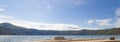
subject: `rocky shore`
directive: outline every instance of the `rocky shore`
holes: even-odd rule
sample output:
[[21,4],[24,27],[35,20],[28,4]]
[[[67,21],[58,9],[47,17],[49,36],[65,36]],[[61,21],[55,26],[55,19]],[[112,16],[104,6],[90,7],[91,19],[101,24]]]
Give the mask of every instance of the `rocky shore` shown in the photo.
[[108,39],[100,38],[102,39],[91,39],[93,38],[89,39],[69,39],[62,37],[55,37],[54,39],[50,40],[38,40],[34,42],[120,42],[120,40],[116,40],[114,39],[116,38],[112,37]]

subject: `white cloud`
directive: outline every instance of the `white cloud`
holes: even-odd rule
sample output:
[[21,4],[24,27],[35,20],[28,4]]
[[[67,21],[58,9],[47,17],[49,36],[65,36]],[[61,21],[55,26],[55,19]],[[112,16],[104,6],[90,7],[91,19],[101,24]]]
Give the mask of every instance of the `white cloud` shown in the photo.
[[[114,20],[113,18],[108,19],[96,20],[95,21],[96,24],[100,26],[111,26],[116,27],[120,27],[120,8],[117,8],[115,11],[116,16],[115,16]],[[114,21],[114,22],[113,23],[113,21]]]
[[116,12],[116,16],[120,16],[120,8],[116,8],[118,9],[114,12]]
[[90,25],[94,23],[96,22],[92,19],[90,19],[86,22]]
[[11,23],[12,23],[19,26],[30,28],[33,29],[31,28],[42,30],[69,30],[70,26],[72,28],[79,28],[79,26],[67,24],[55,24],[43,23],[34,22],[24,21],[11,21]]
[[111,26],[112,24],[111,25],[112,19],[106,19],[98,20],[96,19],[92,20],[94,19],[89,19],[87,22],[89,25],[94,24],[101,26]]
[[0,18],[7,19],[11,19],[15,17],[13,17],[0,14]]
[[5,11],[5,9],[3,9],[7,6],[6,5],[0,4],[0,11]]
[[0,7],[0,11],[5,11],[5,9],[1,8]]
[[115,12],[116,16],[114,24],[115,27],[120,27],[120,8],[117,8]]
[[114,22],[115,27],[120,27],[120,18],[117,18],[115,24]]
[[111,22],[112,19],[105,19],[101,20],[96,20],[96,24],[100,26],[111,26],[112,25]]
[[13,17],[12,17],[0,14],[0,23],[3,22],[13,19],[15,18]]
[[[96,19],[92,20],[94,19],[90,19],[86,22],[89,24],[91,24],[95,23],[96,25],[103,26],[109,26],[116,27],[120,27],[120,8],[117,8],[115,11],[115,15],[117,15],[113,18],[107,19],[102,19],[100,20]],[[114,22],[113,23],[113,21],[114,21]]]
[[36,22],[32,22],[28,21],[18,20],[13,17],[2,15],[0,15],[0,23],[6,22],[11,23],[15,25],[25,27],[29,29],[33,29],[46,30],[75,30],[88,29],[95,29],[93,30],[99,29],[103,29],[101,28],[96,28],[84,27],[76,25],[70,24],[62,24],[60,23],[56,24],[44,23]]

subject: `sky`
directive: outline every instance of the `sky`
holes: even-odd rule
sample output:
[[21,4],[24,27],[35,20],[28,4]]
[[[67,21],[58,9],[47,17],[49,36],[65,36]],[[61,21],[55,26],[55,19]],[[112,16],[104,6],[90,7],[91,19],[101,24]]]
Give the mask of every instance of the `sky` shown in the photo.
[[91,30],[104,29],[114,28],[120,27],[120,0],[0,0],[0,23],[7,22],[18,26],[25,27],[29,29],[33,29],[46,30],[74,30],[91,29]]

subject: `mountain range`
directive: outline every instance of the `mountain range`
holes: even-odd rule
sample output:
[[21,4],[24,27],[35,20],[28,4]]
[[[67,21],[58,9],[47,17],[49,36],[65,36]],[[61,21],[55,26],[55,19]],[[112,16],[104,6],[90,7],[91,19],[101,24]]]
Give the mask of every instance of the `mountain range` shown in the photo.
[[0,23],[0,35],[120,35],[120,28],[104,29],[98,30],[68,30],[64,31],[50,30],[42,30],[32,29],[28,29],[24,27],[17,26],[10,23]]

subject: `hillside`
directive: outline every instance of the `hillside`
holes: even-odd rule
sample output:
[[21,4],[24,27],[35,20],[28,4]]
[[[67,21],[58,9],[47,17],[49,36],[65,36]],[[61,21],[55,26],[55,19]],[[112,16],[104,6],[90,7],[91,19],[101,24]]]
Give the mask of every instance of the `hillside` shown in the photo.
[[57,31],[51,30],[41,30],[31,29],[27,29],[23,27],[16,26],[12,24],[8,23],[1,23],[0,26],[0,35],[120,35],[120,28],[107,29],[103,30],[84,30],[72,31],[68,30],[70,31],[59,31],[55,30]]

